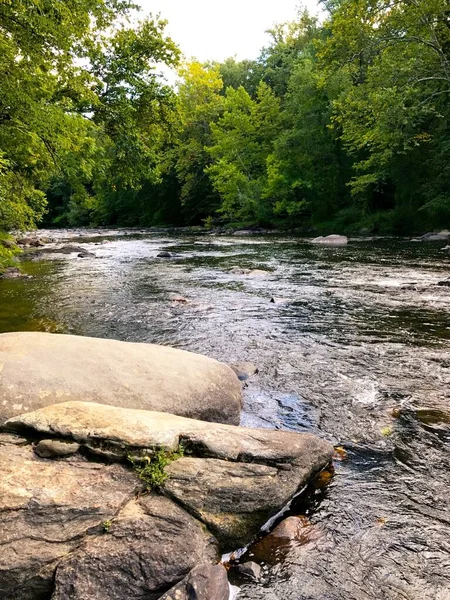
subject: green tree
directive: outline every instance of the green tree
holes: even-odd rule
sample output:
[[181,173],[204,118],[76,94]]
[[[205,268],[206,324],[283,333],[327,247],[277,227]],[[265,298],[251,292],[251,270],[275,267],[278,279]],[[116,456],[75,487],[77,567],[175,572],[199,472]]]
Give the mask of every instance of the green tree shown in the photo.
[[328,85],[335,83],[333,123],[347,150],[355,160],[355,173],[351,182],[352,193],[366,213],[390,209],[394,226],[401,231],[425,225],[448,225],[450,221],[450,200],[447,183],[449,168],[443,159],[447,150],[450,82],[450,34],[448,4],[443,0],[424,0],[393,3],[383,0],[345,0],[334,7],[327,27],[330,35],[320,52]]
[[242,86],[238,89],[228,88],[224,104],[224,112],[218,123],[212,125],[213,143],[209,150],[214,162],[207,170],[215,188],[223,199],[220,212],[230,219],[243,220],[255,220],[266,223],[272,215],[272,203],[263,197],[263,191],[267,183],[266,162],[273,148],[273,143],[279,131],[280,102],[265,83],[261,82],[257,91],[257,96],[254,101]]
[[220,198],[212,187],[210,179],[205,172],[212,162],[207,149],[212,144],[212,136],[211,127],[218,119],[222,111],[223,99],[220,93],[223,86],[218,65],[204,65],[195,61],[182,66],[179,72],[181,79],[178,89],[179,130],[173,153],[177,176],[181,186],[180,195],[184,218],[187,223],[198,223],[216,211],[220,204]]

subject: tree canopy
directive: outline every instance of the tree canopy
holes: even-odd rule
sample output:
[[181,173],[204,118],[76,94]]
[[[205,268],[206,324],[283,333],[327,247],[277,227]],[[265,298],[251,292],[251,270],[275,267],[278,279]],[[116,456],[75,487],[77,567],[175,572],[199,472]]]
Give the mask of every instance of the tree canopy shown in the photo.
[[[127,0],[0,0],[0,230],[30,229],[42,222],[49,225],[115,224],[119,225],[194,224],[229,221],[310,229],[403,233],[450,227],[450,108],[450,11],[445,0],[326,0],[327,15],[322,23],[303,10],[294,22],[277,25],[271,32],[271,41],[255,60],[200,63],[196,61],[180,63],[180,50],[165,33],[165,22],[151,15],[140,20],[135,6]],[[161,74],[162,67],[178,68],[178,84],[170,87]]]

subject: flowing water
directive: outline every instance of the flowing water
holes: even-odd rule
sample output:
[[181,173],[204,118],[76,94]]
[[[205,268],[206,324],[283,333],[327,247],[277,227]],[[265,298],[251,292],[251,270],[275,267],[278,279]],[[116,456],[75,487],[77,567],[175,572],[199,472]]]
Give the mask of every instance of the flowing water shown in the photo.
[[[161,232],[58,232],[46,233],[62,242],[68,240],[95,254],[94,259],[48,253],[43,260],[25,261],[24,269],[32,278],[0,281],[0,330],[43,330],[164,344],[202,353],[225,362],[252,361],[260,373],[247,381],[242,425],[315,432],[345,449],[335,464],[335,474],[330,484],[302,510],[315,534],[290,546],[280,560],[263,560],[263,576],[259,582],[242,582],[240,598],[251,600],[450,600],[450,391],[450,289],[436,285],[448,277],[449,257],[440,244],[387,239],[351,240],[349,247],[336,249],[311,246],[306,240],[267,236],[196,236]],[[230,272],[235,267],[264,270],[268,273],[241,274]],[[161,249],[174,254],[170,259],[156,258]],[[189,302],[173,302],[171,294],[183,295]]]

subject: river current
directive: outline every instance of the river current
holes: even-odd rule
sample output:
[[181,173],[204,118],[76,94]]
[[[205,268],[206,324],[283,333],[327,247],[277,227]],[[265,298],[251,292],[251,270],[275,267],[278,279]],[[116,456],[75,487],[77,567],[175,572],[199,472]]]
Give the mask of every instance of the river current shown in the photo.
[[[344,248],[313,247],[307,240],[288,237],[193,235],[152,231],[59,231],[39,232],[57,241],[45,249],[75,243],[96,256],[78,259],[77,254],[48,253],[23,262],[23,268],[32,278],[0,281],[0,331],[41,330],[169,345],[204,354],[225,362],[251,361],[260,371],[245,384],[242,425],[314,432],[346,450],[338,452],[333,479],[304,510],[315,535],[292,544],[281,560],[265,561],[260,582],[240,582],[242,600],[450,600],[450,288],[437,284],[448,277],[450,260],[442,244],[388,239],[354,239]],[[171,252],[172,258],[156,258],[161,250]],[[233,268],[267,271],[246,274]],[[188,302],[174,301],[175,295],[183,296]]]

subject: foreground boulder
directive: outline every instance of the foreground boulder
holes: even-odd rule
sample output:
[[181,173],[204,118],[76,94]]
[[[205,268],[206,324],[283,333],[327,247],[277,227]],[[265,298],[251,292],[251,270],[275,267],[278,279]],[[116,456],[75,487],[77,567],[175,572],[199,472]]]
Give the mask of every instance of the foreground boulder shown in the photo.
[[59,462],[38,458],[31,445],[21,446],[6,437],[0,449],[0,597],[4,600],[14,599],[22,600],[47,598],[51,592],[53,575],[58,561],[77,547],[84,536],[93,531],[99,530],[102,522],[112,519],[119,511],[125,502],[132,498],[138,482],[132,472],[119,465],[105,465],[82,462]]
[[0,424],[10,417],[60,402],[73,401],[86,401],[128,408],[161,411],[198,419],[233,424],[239,424],[242,396],[241,386],[234,372],[226,365],[203,356],[162,346],[74,336],[32,332],[19,332],[0,334]]
[[163,485],[163,492],[206,525],[219,541],[222,550],[232,550],[250,542],[264,523],[287,504],[294,494],[330,461],[333,451],[330,444],[313,435],[266,429],[250,429],[221,424],[206,423],[168,414],[119,408],[92,403],[70,402],[47,407],[34,412],[11,418],[3,426],[10,432],[21,433],[32,438],[54,436],[79,443],[83,450],[103,459],[123,461],[130,454],[137,459],[152,455],[157,449],[172,452],[183,446],[186,454],[165,468],[168,478]]
[[246,545],[259,531],[262,525],[286,505],[302,485],[306,483],[312,474],[311,470],[304,471],[300,466],[285,470],[284,465],[278,468],[262,464],[233,462],[214,459],[182,458],[167,467],[169,477],[164,486],[165,491],[205,523],[210,531],[214,533],[224,550],[232,550]]
[[218,562],[217,547],[214,540],[195,519],[168,499],[160,496],[150,495],[130,502],[119,514],[104,533],[87,539],[78,549],[59,563],[55,578],[55,590],[51,600],[113,600],[136,599],[157,600],[163,591],[184,577],[196,564]]
[[311,243],[317,245],[321,245],[333,247],[340,247],[348,245],[348,239],[346,236],[336,235],[330,235],[325,237],[321,236],[311,240]]

